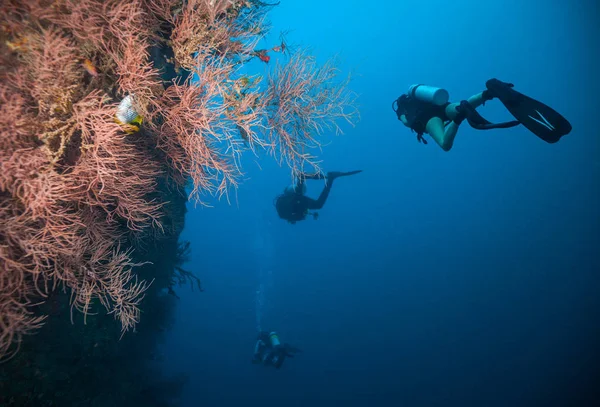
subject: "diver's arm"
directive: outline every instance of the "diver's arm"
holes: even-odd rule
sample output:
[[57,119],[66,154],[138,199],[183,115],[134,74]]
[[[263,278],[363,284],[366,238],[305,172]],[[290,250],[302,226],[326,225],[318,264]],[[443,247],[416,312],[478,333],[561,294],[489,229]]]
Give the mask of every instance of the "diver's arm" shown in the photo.
[[[433,117],[427,122],[426,129],[426,133],[429,134],[444,151],[448,151],[452,148],[454,140],[458,130],[459,125],[452,121],[446,126],[439,117]],[[456,114],[452,114],[452,119],[456,118]]]
[[401,121],[406,127],[410,127],[406,118],[406,115],[401,115],[400,118]]

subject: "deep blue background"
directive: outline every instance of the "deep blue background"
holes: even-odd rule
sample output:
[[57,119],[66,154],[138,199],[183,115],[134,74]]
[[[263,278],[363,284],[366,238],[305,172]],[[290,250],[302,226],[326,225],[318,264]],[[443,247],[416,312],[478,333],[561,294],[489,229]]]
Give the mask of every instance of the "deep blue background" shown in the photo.
[[[193,255],[188,267],[201,277],[207,291],[201,294],[182,289],[176,324],[164,349],[165,371],[190,374],[183,402],[184,406],[230,406],[272,403],[287,406],[589,406],[598,353],[600,241],[599,41],[597,2],[507,0],[399,1],[285,0],[269,15],[275,27],[264,45],[273,46],[281,30],[291,29],[290,42],[309,46],[320,62],[339,53],[344,73],[354,73],[353,89],[360,94],[361,121],[326,147],[322,154],[325,170],[365,170],[363,174],[337,181],[318,222],[311,219],[293,226],[277,218],[271,201],[289,183],[290,171],[267,159],[245,158],[246,178],[232,203],[212,202],[213,208],[190,207],[183,238],[191,240]],[[485,80],[494,77],[514,83],[517,89],[552,106],[571,120],[573,132],[555,145],[546,144],[522,128],[479,132],[462,125],[452,151],[447,154],[432,142],[424,147],[396,118],[390,103],[415,82],[445,87],[456,102],[484,89]],[[305,350],[278,371],[250,364],[256,331],[255,294],[261,279],[266,285],[262,328],[278,330],[283,339]],[[498,101],[490,102],[479,111],[493,121],[511,119]],[[307,192],[316,198],[323,184],[312,181]],[[258,63],[258,73],[268,68]]]

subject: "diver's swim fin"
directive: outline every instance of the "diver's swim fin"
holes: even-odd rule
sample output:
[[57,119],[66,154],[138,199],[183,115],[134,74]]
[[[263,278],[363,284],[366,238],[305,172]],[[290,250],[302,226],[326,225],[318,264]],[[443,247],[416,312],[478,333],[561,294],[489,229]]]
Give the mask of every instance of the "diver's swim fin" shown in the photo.
[[339,175],[340,176],[349,176],[357,174],[362,172],[362,170],[354,170],[356,171],[344,172]]
[[362,172],[362,170],[355,170],[357,171],[343,172],[328,172],[327,175],[327,179],[329,179],[331,180],[339,177],[348,176],[354,175]]
[[543,140],[549,143],[555,143],[563,136],[569,133],[572,129],[571,124],[561,115],[552,108],[513,89],[513,84],[503,82],[496,79],[489,79],[486,84],[490,96],[498,98],[513,116],[530,131]]

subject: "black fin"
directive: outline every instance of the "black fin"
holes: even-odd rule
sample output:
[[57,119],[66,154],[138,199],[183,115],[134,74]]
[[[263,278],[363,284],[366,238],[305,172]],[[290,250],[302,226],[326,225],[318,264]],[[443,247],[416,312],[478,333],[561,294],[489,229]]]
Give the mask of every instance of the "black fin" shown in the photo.
[[572,129],[571,124],[560,114],[548,106],[519,92],[514,90],[512,84],[503,82],[496,79],[491,79],[486,82],[486,86],[489,91],[491,96],[498,98],[513,116],[530,131],[543,140],[549,143],[555,143],[563,136],[569,133]]
[[340,177],[354,175],[362,172],[362,170],[355,170],[357,171],[343,172],[334,171],[332,172],[328,172],[326,178],[330,181]]
[[362,172],[362,170],[354,170],[356,171],[345,172],[339,173],[338,176],[349,176],[357,174]]

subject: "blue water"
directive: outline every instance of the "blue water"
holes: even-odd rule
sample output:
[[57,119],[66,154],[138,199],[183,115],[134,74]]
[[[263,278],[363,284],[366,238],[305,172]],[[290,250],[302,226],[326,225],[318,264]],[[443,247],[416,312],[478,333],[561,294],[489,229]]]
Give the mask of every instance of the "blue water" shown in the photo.
[[[290,171],[267,159],[244,158],[246,179],[230,202],[209,201],[214,208],[190,207],[183,236],[192,242],[192,258],[187,267],[202,277],[205,293],[181,289],[175,327],[163,348],[164,372],[190,375],[181,405],[210,407],[268,404],[286,406],[591,406],[599,360],[600,182],[600,143],[598,126],[600,51],[599,7],[597,2],[501,0],[399,1],[284,0],[270,15],[274,28],[265,45],[276,44],[279,31],[290,29],[289,41],[309,47],[320,63],[339,53],[343,72],[355,75],[351,87],[360,94],[361,121],[340,137],[326,136],[332,143],[321,153],[325,170],[364,170],[363,174],[337,180],[319,219],[291,225],[278,218],[271,201],[290,183]],[[523,128],[481,132],[462,125],[453,148],[448,154],[432,142],[424,146],[397,120],[390,103],[415,82],[445,87],[455,102],[483,90],[486,79],[494,77],[514,83],[517,89],[549,104],[570,119],[574,131],[556,144],[546,144]],[[250,363],[257,330],[257,311],[263,329],[272,330],[304,351],[278,371]],[[498,101],[490,102],[479,111],[494,122],[511,118]],[[317,197],[323,184],[309,181],[308,195]]]

